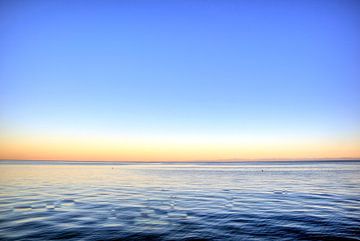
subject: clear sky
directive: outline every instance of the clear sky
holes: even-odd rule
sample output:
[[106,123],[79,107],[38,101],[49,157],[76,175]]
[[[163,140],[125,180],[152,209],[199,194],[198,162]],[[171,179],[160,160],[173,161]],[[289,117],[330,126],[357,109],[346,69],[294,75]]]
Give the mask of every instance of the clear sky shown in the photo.
[[307,0],[299,1],[211,1],[40,1],[2,0],[0,6],[0,159],[112,160],[127,161],[163,161],[236,159],[319,158],[360,157],[360,1]]

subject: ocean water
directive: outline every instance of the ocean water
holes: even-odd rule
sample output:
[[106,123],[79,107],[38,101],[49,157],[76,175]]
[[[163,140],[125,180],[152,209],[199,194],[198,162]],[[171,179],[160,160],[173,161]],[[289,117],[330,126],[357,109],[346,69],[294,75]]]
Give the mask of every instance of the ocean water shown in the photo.
[[159,163],[145,164],[105,163],[27,162],[4,162],[0,162],[0,240],[202,240],[360,240],[360,162],[315,162],[251,163]]

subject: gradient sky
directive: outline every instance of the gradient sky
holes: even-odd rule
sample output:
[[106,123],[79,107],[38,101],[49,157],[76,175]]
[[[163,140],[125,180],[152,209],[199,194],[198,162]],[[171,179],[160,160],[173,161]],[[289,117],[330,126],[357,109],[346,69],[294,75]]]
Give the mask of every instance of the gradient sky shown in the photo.
[[305,1],[122,1],[31,1],[9,0],[0,2],[0,159],[112,160],[127,161],[167,161],[232,159],[323,158],[360,157],[360,1]]

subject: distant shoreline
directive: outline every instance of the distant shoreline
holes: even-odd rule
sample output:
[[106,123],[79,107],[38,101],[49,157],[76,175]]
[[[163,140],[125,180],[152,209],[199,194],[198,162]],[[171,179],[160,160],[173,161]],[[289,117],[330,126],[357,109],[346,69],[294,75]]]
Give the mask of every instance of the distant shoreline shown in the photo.
[[8,159],[1,159],[0,164],[62,164],[68,164],[91,165],[95,165],[99,164],[104,165],[129,165],[166,164],[170,165],[183,164],[196,164],[200,165],[202,164],[206,165],[227,164],[229,165],[234,164],[249,164],[284,163],[337,163],[341,162],[343,163],[360,162],[360,158],[356,158],[352,159],[349,158],[345,159],[310,159],[288,160],[284,159],[278,160],[237,160],[229,161],[231,160],[217,161],[156,161],[92,161],[70,160],[30,160]]

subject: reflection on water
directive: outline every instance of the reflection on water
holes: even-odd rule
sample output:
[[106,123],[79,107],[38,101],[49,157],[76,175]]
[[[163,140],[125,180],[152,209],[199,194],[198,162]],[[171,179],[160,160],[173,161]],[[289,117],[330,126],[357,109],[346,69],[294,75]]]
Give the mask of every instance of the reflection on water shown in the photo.
[[0,240],[51,240],[55,239],[78,240],[316,240],[360,240],[360,162],[292,163],[262,163],[202,164],[198,163],[178,164],[101,164],[57,163],[1,162],[0,170]]

